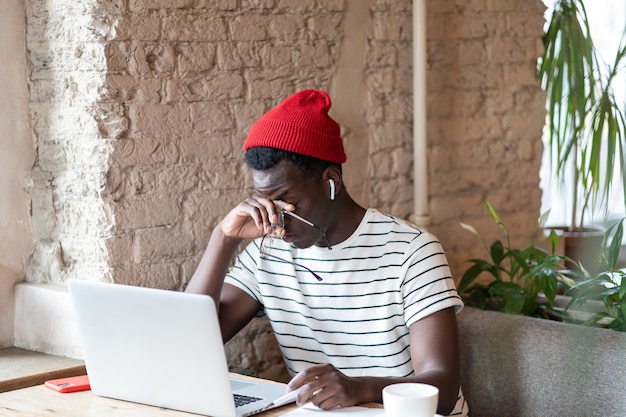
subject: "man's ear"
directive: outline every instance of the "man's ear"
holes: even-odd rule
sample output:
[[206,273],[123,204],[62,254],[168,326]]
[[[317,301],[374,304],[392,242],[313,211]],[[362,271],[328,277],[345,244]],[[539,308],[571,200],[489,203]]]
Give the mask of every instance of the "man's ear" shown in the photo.
[[342,178],[341,171],[338,167],[334,165],[329,165],[325,170],[323,174],[323,181],[327,190],[327,194],[331,200],[334,200],[339,193],[343,186],[342,182]]

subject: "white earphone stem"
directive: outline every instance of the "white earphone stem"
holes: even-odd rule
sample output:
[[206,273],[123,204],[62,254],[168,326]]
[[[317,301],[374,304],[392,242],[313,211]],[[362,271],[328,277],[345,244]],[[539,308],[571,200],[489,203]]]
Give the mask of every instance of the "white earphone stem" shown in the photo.
[[335,199],[335,184],[333,179],[329,179],[330,191],[330,199],[333,200]]

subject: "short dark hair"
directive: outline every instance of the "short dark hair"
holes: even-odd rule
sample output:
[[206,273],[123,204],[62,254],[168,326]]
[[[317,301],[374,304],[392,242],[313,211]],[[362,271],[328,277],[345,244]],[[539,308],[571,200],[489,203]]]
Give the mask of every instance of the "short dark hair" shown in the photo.
[[270,169],[277,165],[281,161],[285,160],[290,162],[297,166],[303,174],[305,178],[319,177],[329,165],[334,165],[338,166],[341,172],[341,165],[334,162],[324,160],[292,152],[270,147],[252,147],[245,152],[245,160],[249,167],[254,170],[263,170]]

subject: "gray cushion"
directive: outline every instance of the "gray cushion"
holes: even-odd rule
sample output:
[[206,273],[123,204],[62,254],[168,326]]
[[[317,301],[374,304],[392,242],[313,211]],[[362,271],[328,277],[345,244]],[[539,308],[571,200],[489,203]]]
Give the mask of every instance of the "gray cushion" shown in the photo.
[[626,416],[626,333],[490,311],[484,311],[466,306],[458,316],[460,339],[462,378],[462,387],[473,417],[508,416],[562,416],[566,417],[583,416]]

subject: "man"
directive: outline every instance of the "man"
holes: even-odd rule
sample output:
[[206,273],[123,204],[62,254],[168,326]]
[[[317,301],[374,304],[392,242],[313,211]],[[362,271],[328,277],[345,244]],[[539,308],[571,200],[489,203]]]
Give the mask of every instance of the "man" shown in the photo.
[[[306,90],[293,95],[259,119],[252,127],[244,145],[246,160],[252,171],[256,196],[246,199],[230,211],[212,233],[205,253],[187,288],[188,292],[208,294],[219,301],[219,315],[223,337],[228,340],[247,324],[263,308],[275,333],[288,369],[293,376],[288,389],[303,387],[296,402],[301,405],[309,401],[325,410],[373,401],[381,402],[383,386],[399,382],[425,382],[439,387],[439,414],[467,415],[467,407],[460,389],[456,312],[462,308],[440,243],[426,231],[373,209],[364,209],[350,197],[342,180],[342,165],[346,160],[339,125],[327,115],[332,102],[324,91]],[[237,258],[233,268],[228,268],[243,239],[254,239]]]

